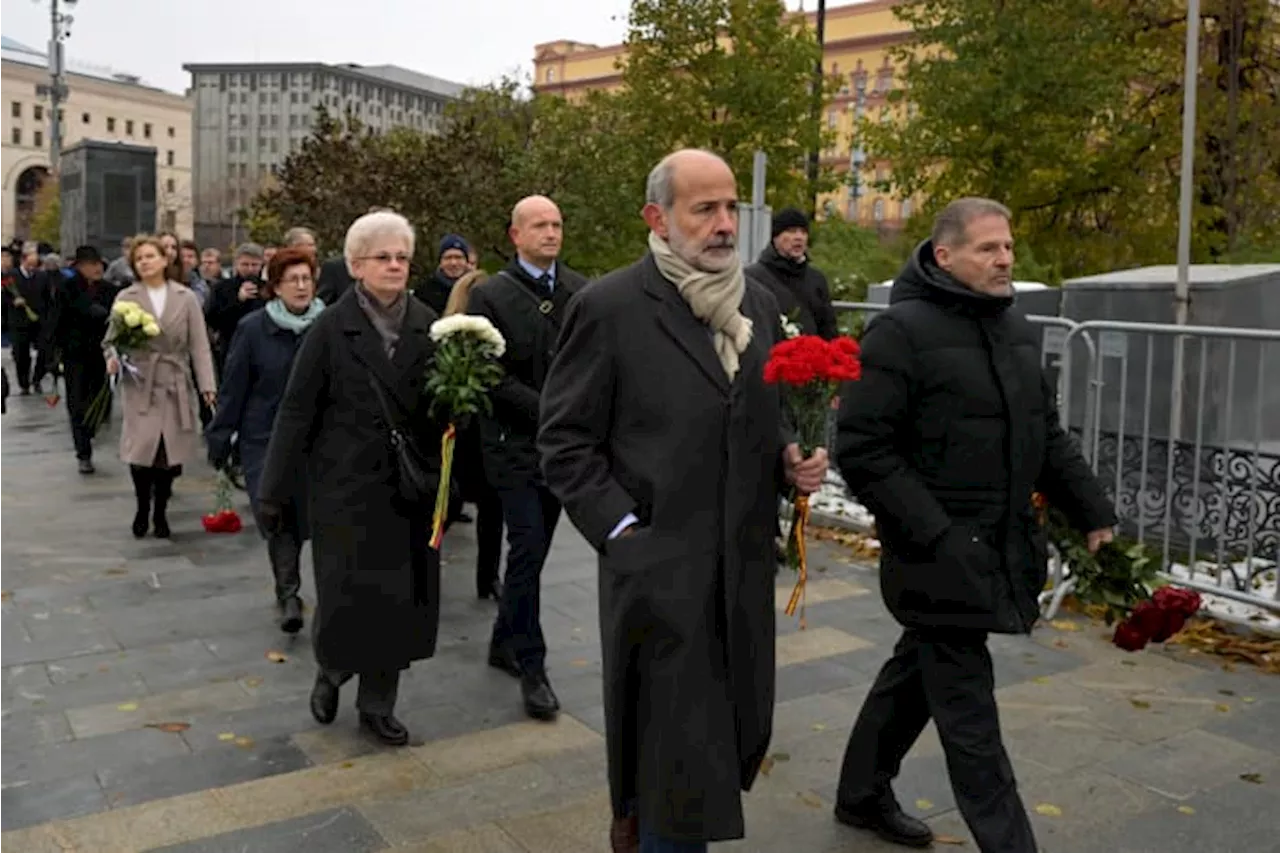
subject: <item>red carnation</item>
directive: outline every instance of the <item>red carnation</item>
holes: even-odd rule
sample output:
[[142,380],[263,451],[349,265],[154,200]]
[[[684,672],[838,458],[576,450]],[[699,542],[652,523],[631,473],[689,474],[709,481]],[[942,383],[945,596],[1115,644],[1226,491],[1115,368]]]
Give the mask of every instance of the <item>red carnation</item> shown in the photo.
[[1196,591],[1170,586],[1165,586],[1156,590],[1153,595],[1153,603],[1163,610],[1181,615],[1185,619],[1195,615],[1200,610],[1202,603],[1200,595]]
[[1133,652],[1143,649],[1148,641],[1147,635],[1142,632],[1141,628],[1128,619],[1118,625],[1113,636],[1113,643],[1123,650]]
[[1156,642],[1161,642],[1168,637],[1168,613],[1149,600],[1138,603],[1127,620],[1137,626],[1144,636]]

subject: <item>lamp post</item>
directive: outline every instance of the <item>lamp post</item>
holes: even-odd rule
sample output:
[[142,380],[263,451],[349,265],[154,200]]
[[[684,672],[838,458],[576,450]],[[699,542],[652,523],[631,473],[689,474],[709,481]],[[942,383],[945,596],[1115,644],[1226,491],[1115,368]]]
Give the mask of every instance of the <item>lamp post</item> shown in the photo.
[[[1184,72],[1184,96],[1182,130],[1178,241],[1177,246],[1177,268],[1175,288],[1175,323],[1180,326],[1188,324],[1190,297],[1189,267],[1191,251],[1197,95],[1200,9],[1200,0],[1188,0]],[[1185,348],[1185,337],[1177,336],[1174,342],[1172,373],[1170,436],[1171,444],[1181,439]]]
[[[55,175],[58,173],[62,139],[61,105],[66,101],[67,91],[64,81],[64,58],[63,43],[70,35],[70,27],[74,19],[70,14],[63,14],[60,10],[60,0],[51,0],[50,5],[51,36],[48,48],[48,64],[50,83],[47,88],[50,102],[50,125],[49,144],[50,172]],[[61,0],[68,6],[74,5],[77,0]]]
[[[825,12],[826,8],[825,0],[818,0],[816,16],[816,36],[819,49],[813,84],[813,118],[817,131],[821,133],[824,79]],[[815,142],[815,147],[810,152],[808,161],[807,176],[810,188],[810,215],[817,217],[817,183],[820,153],[819,147]]]

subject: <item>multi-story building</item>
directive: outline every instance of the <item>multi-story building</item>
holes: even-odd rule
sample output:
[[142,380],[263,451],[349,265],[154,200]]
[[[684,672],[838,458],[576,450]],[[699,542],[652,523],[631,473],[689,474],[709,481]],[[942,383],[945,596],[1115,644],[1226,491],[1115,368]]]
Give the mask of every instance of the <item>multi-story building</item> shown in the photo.
[[[192,234],[191,173],[191,102],[183,96],[141,84],[138,78],[72,61],[65,72],[66,100],[59,106],[64,149],[87,139],[152,147],[156,150],[157,228],[171,230],[184,237]],[[46,54],[4,37],[2,46],[3,132],[3,241],[25,236],[41,190],[50,175],[49,136],[51,119],[46,91],[50,82]]]
[[[888,229],[898,228],[911,214],[912,200],[893,197],[874,188],[874,182],[888,178],[888,163],[869,162],[855,139],[855,125],[862,116],[879,117],[889,109],[887,97],[897,84],[889,52],[912,37],[910,29],[892,13],[899,0],[873,0],[826,10],[824,41],[824,69],[841,81],[838,93],[824,109],[823,120],[835,134],[835,143],[822,154],[822,161],[846,177],[852,168],[855,177],[839,190],[820,199],[819,207],[829,215],[843,215],[862,224]],[[621,66],[626,62],[625,44],[602,47],[565,40],[535,45],[535,91],[575,98],[593,89],[614,89],[622,84]],[[808,25],[816,27],[816,12],[807,12]]]
[[196,232],[201,245],[229,246],[243,236],[236,220],[237,212],[264,187],[275,169],[309,136],[316,108],[322,105],[336,115],[351,113],[374,131],[403,126],[429,133],[440,130],[445,104],[460,95],[464,86],[394,66],[331,65],[315,63],[274,63],[270,64],[192,64],[183,66],[192,76],[191,92],[195,101],[194,161]]

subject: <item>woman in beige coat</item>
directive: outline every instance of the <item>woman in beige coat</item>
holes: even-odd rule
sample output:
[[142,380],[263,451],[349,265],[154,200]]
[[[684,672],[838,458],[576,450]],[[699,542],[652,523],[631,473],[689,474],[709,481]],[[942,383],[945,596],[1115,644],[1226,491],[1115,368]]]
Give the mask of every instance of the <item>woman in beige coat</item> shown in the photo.
[[[162,332],[128,355],[129,367],[118,383],[122,403],[123,427],[120,445],[121,460],[129,464],[138,507],[131,527],[135,537],[144,537],[151,523],[158,539],[171,535],[166,513],[174,478],[181,473],[181,465],[197,453],[199,444],[197,401],[192,379],[192,363],[201,395],[211,407],[216,397],[214,374],[206,326],[198,299],[188,288],[166,278],[166,251],[158,238],[145,236],[134,239],[129,258],[137,281],[117,294],[116,302],[133,302],[155,317]],[[108,372],[113,376],[121,373],[120,354],[104,341]]]

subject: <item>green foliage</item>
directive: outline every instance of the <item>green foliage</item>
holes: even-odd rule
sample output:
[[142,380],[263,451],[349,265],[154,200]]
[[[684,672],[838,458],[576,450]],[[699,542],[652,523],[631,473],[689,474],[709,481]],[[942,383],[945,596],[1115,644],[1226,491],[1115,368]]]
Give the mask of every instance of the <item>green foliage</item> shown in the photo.
[[[508,212],[521,197],[539,192],[558,202],[566,221],[565,262],[591,276],[628,264],[643,252],[645,228],[639,215],[647,173],[662,156],[681,146],[704,146],[726,157],[737,173],[744,198],[749,190],[752,153],[759,147],[770,156],[768,199],[775,205],[802,203],[809,195],[802,162],[807,151],[827,145],[828,135],[814,118],[813,79],[819,52],[813,35],[785,12],[781,0],[634,0],[628,39],[630,54],[619,93],[594,92],[573,104],[553,95],[526,96],[512,79],[469,91],[447,109],[445,131],[436,136],[400,129],[375,135],[352,116],[338,118],[319,109],[310,138],[286,160],[273,185],[262,190],[243,213],[254,238],[275,240],[293,224],[315,229],[322,252],[337,252],[350,223],[371,206],[390,206],[408,217],[420,231],[415,261],[419,271],[435,267],[435,240],[447,231],[462,234],[480,251],[482,266],[509,257]],[[818,188],[833,186],[829,173],[822,171]]]
[[[475,415],[492,413],[489,391],[503,378],[503,369],[496,359],[502,349],[490,339],[496,336],[499,343],[501,337],[487,320],[459,315],[444,320],[466,325],[440,338],[426,377],[426,389],[431,397],[431,415],[453,422],[460,429]],[[475,329],[480,324],[488,325],[487,331]]]
[[[40,189],[35,200],[35,210],[30,226],[30,234],[28,239],[60,247],[61,239],[60,193],[57,182],[53,180],[46,180]],[[74,249],[74,247],[61,247],[64,253]]]
[[885,240],[874,230],[859,227],[855,223],[836,217],[814,223],[811,234],[812,239],[810,253],[811,263],[827,275],[833,299],[839,301],[865,301],[869,285],[893,279],[901,269],[911,249],[911,243],[904,239]]
[[[984,0],[911,0],[894,11],[916,31],[917,42],[895,51],[913,107],[889,122],[865,121],[860,129],[869,151],[893,162],[892,188],[899,195],[923,194],[929,200],[926,214],[961,195],[986,195],[1010,205],[1021,244],[1034,246],[1041,269],[1032,277],[1021,262],[1017,277],[1056,281],[1072,275],[1171,260],[1176,237],[1185,4],[1169,0],[1025,0],[993,4]],[[1280,230],[1280,84],[1273,53],[1280,26],[1271,0],[1206,0],[1198,129],[1194,257],[1202,261]]]
[[1096,554],[1089,553],[1086,537],[1074,529],[1060,511],[1049,507],[1046,522],[1049,540],[1058,550],[1068,565],[1076,585],[1073,594],[1084,604],[1101,606],[1104,610],[1104,618],[1107,626],[1124,617],[1140,602],[1149,599],[1152,591],[1160,584],[1157,574],[1159,565],[1139,542],[1118,537],[1113,543],[1102,546]]
[[821,171],[817,188],[808,187],[804,172],[807,152],[827,148],[832,135],[818,120],[816,107],[839,87],[834,79],[825,81],[816,106],[812,82],[822,53],[815,36],[798,17],[787,16],[782,0],[633,0],[627,41],[628,58],[622,72],[628,113],[640,120],[644,133],[640,140],[650,163],[677,147],[704,147],[726,157],[739,179],[740,193],[749,196],[753,152],[763,150],[770,160],[767,201],[775,207],[806,204],[811,192],[835,187],[829,171]]

